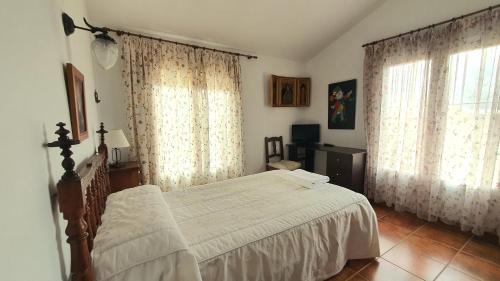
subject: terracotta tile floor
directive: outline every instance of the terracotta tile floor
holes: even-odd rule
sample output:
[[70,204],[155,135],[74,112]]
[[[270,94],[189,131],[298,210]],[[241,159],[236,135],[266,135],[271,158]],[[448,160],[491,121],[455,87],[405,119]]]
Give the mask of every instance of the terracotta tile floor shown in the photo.
[[340,273],[327,280],[328,281],[348,280],[353,281],[373,281],[426,280],[449,281],[476,280],[500,280],[500,247],[495,236],[476,237],[469,233],[461,232],[458,228],[440,223],[428,223],[411,214],[397,212],[387,207],[373,204],[373,207],[377,215],[379,226],[379,237],[381,252],[381,258],[349,261]]

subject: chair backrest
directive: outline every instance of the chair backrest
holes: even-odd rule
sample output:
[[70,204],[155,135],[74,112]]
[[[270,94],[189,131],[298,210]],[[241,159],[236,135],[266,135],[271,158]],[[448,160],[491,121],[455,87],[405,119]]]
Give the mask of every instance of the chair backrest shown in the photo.
[[[283,141],[282,135],[278,137],[265,137],[265,147],[266,159],[266,163],[269,163],[270,158],[276,157],[280,157],[280,160],[284,160]],[[269,143],[271,143],[271,152],[270,154],[269,147]],[[276,143],[278,143],[279,147],[279,152],[278,152]]]

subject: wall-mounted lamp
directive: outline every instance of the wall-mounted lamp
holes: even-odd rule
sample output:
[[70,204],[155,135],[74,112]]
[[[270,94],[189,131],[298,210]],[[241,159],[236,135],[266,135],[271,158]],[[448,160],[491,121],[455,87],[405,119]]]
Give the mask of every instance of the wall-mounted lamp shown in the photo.
[[105,69],[109,69],[116,63],[119,53],[119,51],[116,42],[113,38],[108,35],[109,29],[105,27],[95,27],[89,24],[84,17],[84,21],[88,28],[84,27],[76,26],[72,18],[67,14],[63,12],[62,18],[65,34],[68,36],[74,33],[75,29],[79,29],[88,31],[95,34],[95,39],[91,44],[92,52],[100,66]]

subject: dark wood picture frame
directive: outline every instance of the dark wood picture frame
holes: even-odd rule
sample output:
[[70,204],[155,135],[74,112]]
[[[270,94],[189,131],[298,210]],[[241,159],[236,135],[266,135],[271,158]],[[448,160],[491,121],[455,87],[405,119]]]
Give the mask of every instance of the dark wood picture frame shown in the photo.
[[67,86],[67,91],[70,114],[70,116],[73,139],[77,140],[82,141],[88,138],[88,126],[86,110],[85,93],[84,77],[82,73],[75,67],[71,63],[67,63],[65,69],[66,80]]

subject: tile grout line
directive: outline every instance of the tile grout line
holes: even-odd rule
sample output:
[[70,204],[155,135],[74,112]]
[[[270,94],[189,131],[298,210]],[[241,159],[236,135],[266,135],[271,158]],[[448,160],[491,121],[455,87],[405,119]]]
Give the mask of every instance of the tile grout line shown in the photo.
[[[411,236],[426,225],[429,223],[425,221],[424,222],[421,226],[418,227],[413,231],[407,234],[406,237],[405,237],[396,243],[381,255],[381,256],[386,253],[393,249],[393,248],[397,246],[408,239]],[[398,225],[387,221],[384,221],[384,222],[397,227],[403,227]]]
[[[438,240],[432,239],[434,238],[420,236],[416,235],[416,236],[421,238],[424,239],[429,240],[433,242],[437,243],[448,248],[450,248],[459,251],[462,249],[460,248],[458,248],[444,242]],[[467,243],[469,242],[469,238],[464,242]],[[432,225],[432,222],[428,222],[431,223]],[[473,235],[472,236],[473,238]]]
[[[443,268],[433,280],[435,280],[441,275],[444,270],[449,267],[462,273],[472,278],[475,278],[466,273],[461,270],[450,267],[450,265],[457,256],[461,253],[467,254],[479,259],[492,265],[499,266],[499,265],[489,260],[485,259],[481,257],[477,257],[468,253],[464,251],[465,248],[476,235],[472,234],[471,235],[460,248],[453,247],[453,246],[443,242],[427,237],[420,237],[437,243],[446,247],[457,250],[457,251],[449,261],[445,264]],[[424,224],[408,234],[405,238],[401,240],[385,251],[380,257],[386,261],[407,272],[411,273],[413,275],[419,277],[411,272],[401,267],[382,257],[382,255],[387,253],[400,244],[407,240],[412,236],[421,236],[416,235],[416,232],[426,225],[435,223],[435,222],[424,221]],[[378,221],[382,221],[391,225],[401,227],[398,225],[390,222],[383,219],[391,214],[387,212],[384,216],[377,218]],[[348,278],[348,280],[357,274],[369,264],[364,267],[352,276]],[[438,263],[440,261],[430,258]],[[399,213],[393,209],[391,208],[392,211]],[[413,216],[417,215],[410,213],[408,213]],[[463,233],[467,232],[457,231]],[[455,232],[454,230],[449,232]],[[407,212],[400,212],[405,213]]]
[[[470,253],[466,251],[462,251],[463,254],[473,257],[480,260],[481,261],[489,264],[493,266],[500,267],[500,264],[496,262],[480,256],[478,256],[474,254]],[[478,237],[473,234],[471,239],[470,240],[474,239],[474,237]],[[471,241],[467,241],[467,243],[469,242]]]
[[[458,251],[462,250],[462,248],[457,248],[451,245],[441,241],[433,239],[434,238],[428,237],[423,237],[415,234],[415,233],[418,229],[413,232],[409,233],[408,236],[412,235],[416,235],[418,237],[425,239],[427,239],[440,244],[449,248],[450,248],[454,249]],[[428,225],[436,224],[436,222],[428,221],[421,219],[422,220],[424,221],[424,225],[430,224]],[[466,234],[468,232],[464,232],[460,230],[456,231],[454,231],[444,230],[448,232],[453,233],[457,232]],[[386,223],[400,227],[401,226],[382,220]],[[418,219],[419,219],[421,218],[419,218],[415,216],[417,215],[409,213],[413,216],[414,216]],[[470,239],[467,239],[465,243],[467,244],[468,243]],[[384,216],[377,219],[381,219],[387,215]],[[474,234],[472,234],[472,239],[474,236]],[[393,248],[392,246],[388,251]]]
[[[354,274],[347,278],[345,281],[348,281],[352,279],[357,275],[359,276],[357,277],[359,277],[363,280],[368,281],[370,281],[363,276],[358,274],[359,273],[354,273]],[[367,265],[371,263],[371,262],[367,264]],[[366,265],[365,266],[366,268]]]
[[[474,236],[475,235],[471,235],[469,238],[461,247],[455,254],[445,265],[435,278],[432,280],[437,280],[442,273],[448,268],[453,261],[463,250],[466,246],[472,239]],[[460,271],[468,276],[470,275],[463,272],[461,270],[457,270]],[[453,267],[452,269],[454,269]],[[470,277],[472,277],[471,275]]]
[[[413,231],[408,234],[405,238],[401,240],[383,254],[387,253],[395,247],[405,241],[416,232],[429,223],[425,221],[424,220],[424,224],[423,224],[419,227]],[[419,276],[414,273],[409,271],[390,261],[386,259],[381,255],[380,258],[381,258],[385,261],[408,273],[422,280],[424,280]],[[385,222],[390,224],[392,224],[389,222]]]
[[[357,275],[368,266],[374,261],[371,261],[369,262],[358,270],[359,271],[355,271],[351,276],[346,279],[346,281],[350,280],[351,279],[355,276]],[[363,277],[365,276],[360,275],[364,280],[368,280],[367,279]]]
[[[408,273],[420,279],[421,277],[412,272],[405,269],[394,263],[389,260],[385,259],[383,256],[397,246],[401,244],[410,239],[410,237],[416,236],[421,238],[426,239],[441,245],[457,251],[448,262],[444,263],[442,268],[433,280],[437,280],[447,268],[455,270],[472,278],[476,278],[463,271],[450,266],[451,264],[456,258],[460,253],[471,255],[464,251],[465,247],[470,243],[475,236],[472,233],[469,237],[459,249],[451,245],[441,241],[435,240],[432,238],[426,237],[422,237],[416,234],[420,230],[427,225],[429,225],[436,223],[423,220],[423,224],[418,227],[414,230],[410,232],[402,239],[397,242],[378,257],[379,258]],[[369,262],[356,271],[351,274],[345,281],[352,280],[355,276],[359,277],[363,280],[369,281],[368,279],[362,275],[360,273],[375,261],[376,258],[373,258],[373,260]],[[382,222],[398,227],[404,227],[385,220],[383,219],[391,215],[391,212],[387,212],[386,214],[377,218],[378,223]],[[496,263],[477,257],[482,260],[491,264],[498,266]],[[392,212],[401,213],[407,213],[405,212],[398,212],[393,209],[391,209]],[[446,231],[450,232],[455,233],[456,231]],[[415,214],[408,213],[413,216],[415,216]],[[436,260],[431,258],[433,260],[440,263],[440,262]],[[457,231],[459,232],[465,233],[467,232]],[[417,219],[421,219],[417,217]]]
[[[392,249],[408,239],[409,237],[422,228],[429,222],[425,222],[407,235],[405,235],[407,236],[396,243],[391,247],[383,253],[382,252],[379,258],[380,258],[387,262],[388,262],[393,265],[404,271],[409,273],[414,276],[419,277],[413,273],[406,270],[384,258],[383,259],[383,255],[390,251]],[[352,276],[347,279],[348,280],[358,274],[370,264],[372,263],[370,262],[359,270],[355,272]],[[384,222],[395,226],[400,227],[402,226],[383,220]],[[378,218],[378,220],[382,220],[382,218],[387,216],[390,214],[386,214],[386,215],[380,218]],[[364,278],[365,277],[361,275],[361,277],[363,277]]]
[[[461,253],[468,243],[473,239],[474,235],[471,235],[466,241],[457,251],[453,257],[450,260],[443,268],[433,280],[436,280],[441,274],[451,263],[459,253]],[[414,231],[408,234],[405,238],[401,240],[392,247],[387,250],[384,254],[388,252],[398,245],[407,240],[419,230],[425,226],[425,225],[433,223],[434,222],[430,222],[424,221],[425,223]],[[381,256],[384,260],[409,273],[419,278],[421,277],[397,265],[386,259]],[[437,241],[431,238],[429,238],[429,240],[434,241],[438,243],[443,245],[447,245],[448,244],[438,241]],[[383,222],[388,223],[392,225],[396,225],[386,221]],[[457,271],[459,271],[469,276],[469,274],[467,274],[459,270]],[[448,245],[448,247],[455,249],[457,248],[455,248]]]
[[414,276],[423,281],[426,280],[422,278],[418,275],[399,266],[400,265],[395,264],[389,260],[386,259],[382,257],[380,258],[384,260],[384,261],[389,263],[398,268],[408,273],[413,276]]

